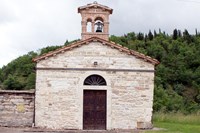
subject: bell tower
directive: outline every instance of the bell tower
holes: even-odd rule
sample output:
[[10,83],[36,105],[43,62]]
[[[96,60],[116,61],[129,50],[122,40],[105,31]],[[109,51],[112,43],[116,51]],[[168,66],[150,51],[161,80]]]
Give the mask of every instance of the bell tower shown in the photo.
[[82,18],[81,24],[82,28],[82,34],[81,32],[82,40],[87,39],[94,36],[107,40],[109,39],[109,15],[112,14],[113,11],[114,10],[106,6],[99,4],[96,1],[90,4],[85,5],[87,6],[82,6],[78,8],[78,13],[80,13]]

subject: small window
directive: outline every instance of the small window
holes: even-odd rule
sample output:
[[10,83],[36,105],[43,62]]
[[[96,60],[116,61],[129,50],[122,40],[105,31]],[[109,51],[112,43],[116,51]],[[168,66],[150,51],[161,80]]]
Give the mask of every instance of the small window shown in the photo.
[[105,80],[102,76],[98,75],[91,75],[87,77],[84,82],[84,85],[90,85],[99,86],[103,86],[107,85]]

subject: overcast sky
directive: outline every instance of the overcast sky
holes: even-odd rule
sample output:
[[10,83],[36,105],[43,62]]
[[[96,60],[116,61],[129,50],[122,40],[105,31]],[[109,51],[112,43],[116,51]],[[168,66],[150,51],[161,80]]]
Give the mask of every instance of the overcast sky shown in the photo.
[[[80,38],[81,32],[81,16],[77,12],[77,8],[92,2],[95,0],[0,0],[0,68],[14,59],[31,51],[36,51],[41,48],[53,45],[62,45],[67,39],[69,41]],[[109,6],[114,10],[112,15],[110,17],[110,35],[122,35],[129,32],[142,32],[146,33],[150,30],[158,30],[160,28],[170,34],[174,31],[172,30],[176,28],[183,30],[186,29],[193,34],[196,28],[200,30],[200,0],[97,0],[98,3]]]

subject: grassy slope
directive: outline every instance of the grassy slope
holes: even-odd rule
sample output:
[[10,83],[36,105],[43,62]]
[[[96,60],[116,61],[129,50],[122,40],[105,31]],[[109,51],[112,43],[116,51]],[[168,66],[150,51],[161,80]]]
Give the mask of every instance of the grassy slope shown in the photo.
[[167,130],[153,131],[145,131],[142,133],[200,133],[200,115],[198,114],[189,115],[177,114],[155,114],[153,119],[154,123],[154,127],[157,127],[166,129]]

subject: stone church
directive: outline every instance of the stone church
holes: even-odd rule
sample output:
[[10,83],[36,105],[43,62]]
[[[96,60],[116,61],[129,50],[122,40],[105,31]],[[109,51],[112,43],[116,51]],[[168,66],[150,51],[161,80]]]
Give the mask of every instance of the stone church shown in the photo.
[[36,69],[36,82],[35,105],[35,126],[39,127],[55,129],[68,129],[91,130],[101,130],[124,129],[151,128],[153,98],[155,65],[160,64],[157,60],[145,55],[117,44],[109,41],[109,15],[113,14],[113,9],[95,2],[78,8],[78,13],[80,13],[82,18],[81,25],[82,27],[81,40],[68,45],[33,59],[33,61],[37,62]]

